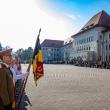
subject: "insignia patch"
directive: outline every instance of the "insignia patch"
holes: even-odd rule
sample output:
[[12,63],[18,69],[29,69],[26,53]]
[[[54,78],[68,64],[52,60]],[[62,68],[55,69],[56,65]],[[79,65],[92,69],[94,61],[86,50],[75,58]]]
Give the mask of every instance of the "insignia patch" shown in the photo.
[[38,72],[42,72],[42,67],[40,65],[38,68]]

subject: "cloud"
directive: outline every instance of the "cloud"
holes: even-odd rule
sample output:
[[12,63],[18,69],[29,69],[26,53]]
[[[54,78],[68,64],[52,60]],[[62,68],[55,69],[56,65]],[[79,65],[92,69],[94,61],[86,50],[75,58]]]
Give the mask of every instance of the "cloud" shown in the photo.
[[64,15],[70,19],[75,20],[76,20],[76,16],[72,14],[65,13]]
[[79,14],[77,15],[66,13],[64,13],[64,17],[65,16],[70,19],[74,21],[78,19],[82,19],[84,18],[80,15]]
[[78,14],[77,16],[79,19],[83,19],[83,17],[82,16]]

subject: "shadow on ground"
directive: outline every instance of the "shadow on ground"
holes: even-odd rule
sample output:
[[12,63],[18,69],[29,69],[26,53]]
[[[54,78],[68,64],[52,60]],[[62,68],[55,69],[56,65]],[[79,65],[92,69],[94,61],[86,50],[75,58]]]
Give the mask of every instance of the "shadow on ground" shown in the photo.
[[26,94],[25,92],[22,98],[22,100],[18,108],[20,108],[16,110],[28,110],[27,107],[28,106],[32,106],[32,105],[27,95]]

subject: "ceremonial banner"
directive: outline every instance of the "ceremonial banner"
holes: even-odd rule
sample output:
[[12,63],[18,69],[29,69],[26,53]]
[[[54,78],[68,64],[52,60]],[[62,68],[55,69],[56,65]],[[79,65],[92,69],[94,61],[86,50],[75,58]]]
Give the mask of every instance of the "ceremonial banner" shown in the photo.
[[39,32],[36,42],[33,54],[32,55],[32,61],[30,58],[30,62],[29,65],[27,69],[28,74],[24,80],[23,86],[22,86],[20,94],[16,105],[16,110],[19,110],[20,108],[20,106],[23,94],[24,94],[24,92],[28,78],[31,66],[32,62],[33,64],[33,68],[34,78],[36,85],[37,85],[36,81],[43,76],[44,72],[43,74],[43,60],[41,48],[39,37],[40,35],[41,30],[40,28]]
[[36,81],[43,76],[44,73],[43,68],[43,59],[41,47],[40,43],[39,36],[38,36],[35,48],[33,58],[33,66],[34,80]]

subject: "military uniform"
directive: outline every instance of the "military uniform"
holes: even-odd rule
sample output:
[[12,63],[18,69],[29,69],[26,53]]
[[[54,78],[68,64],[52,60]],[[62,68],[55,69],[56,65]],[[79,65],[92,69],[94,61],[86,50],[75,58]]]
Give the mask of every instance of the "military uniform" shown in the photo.
[[[0,105],[1,103],[1,108],[2,108],[3,105],[3,110],[13,110],[12,109],[12,104],[14,101],[14,88],[13,83],[12,74],[10,70],[8,65],[4,63],[1,63],[0,66],[0,103],[1,101]],[[2,55],[1,52],[0,55]],[[2,109],[0,109],[1,110],[2,110]]]
[[10,70],[9,71],[9,67],[8,69],[4,64],[1,64],[0,71],[0,96],[2,100],[3,104],[3,106],[6,106],[10,104],[14,101],[14,94],[13,85],[12,74]]

